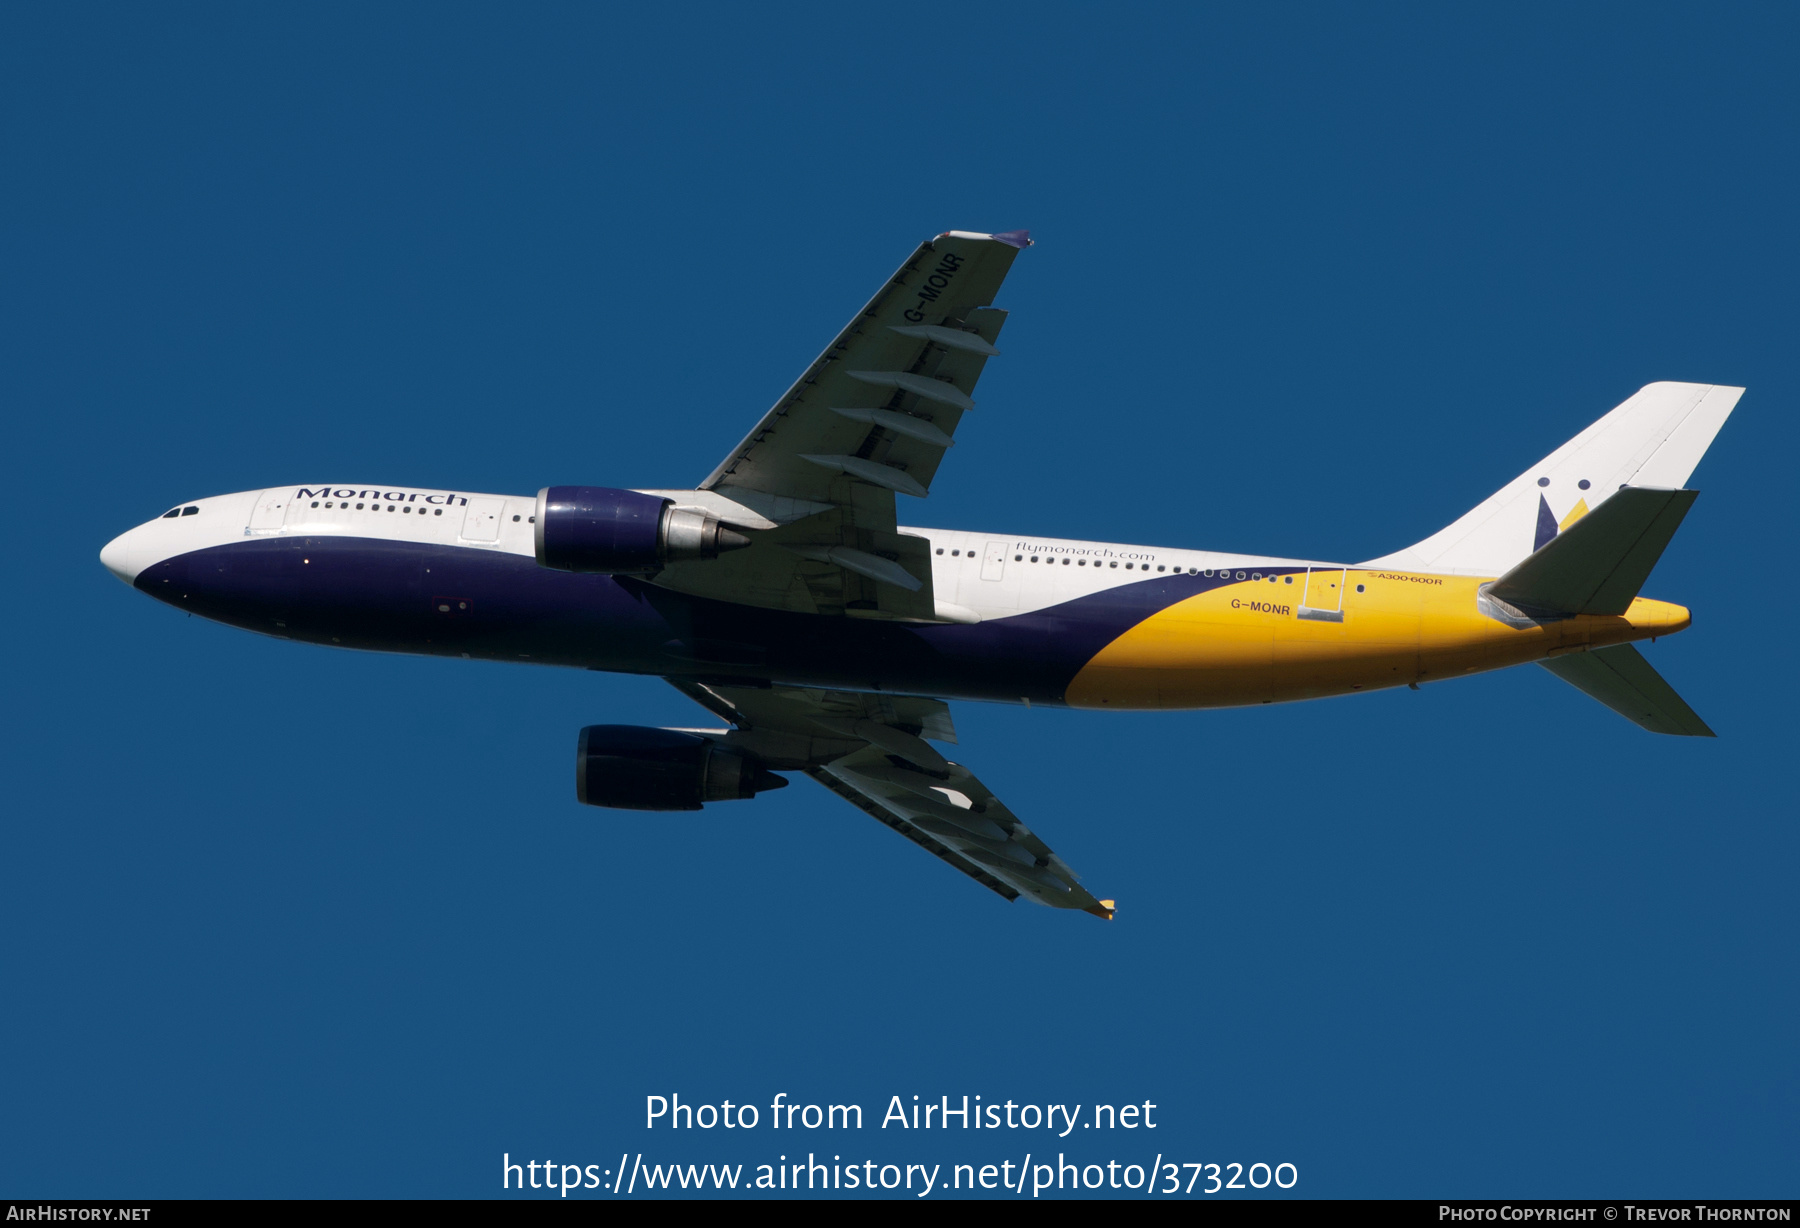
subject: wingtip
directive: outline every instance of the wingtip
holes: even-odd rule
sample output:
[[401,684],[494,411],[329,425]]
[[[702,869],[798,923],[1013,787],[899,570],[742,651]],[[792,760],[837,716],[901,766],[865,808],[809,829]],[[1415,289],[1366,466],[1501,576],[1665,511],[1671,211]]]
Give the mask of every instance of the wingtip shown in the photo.
[[1115,900],[1099,900],[1095,906],[1083,910],[1102,919],[1110,921],[1115,919]]
[[946,232],[936,237],[941,238],[953,237],[958,238],[996,241],[1020,249],[1033,245],[1029,230],[1020,230],[997,233],[970,232],[953,230]]

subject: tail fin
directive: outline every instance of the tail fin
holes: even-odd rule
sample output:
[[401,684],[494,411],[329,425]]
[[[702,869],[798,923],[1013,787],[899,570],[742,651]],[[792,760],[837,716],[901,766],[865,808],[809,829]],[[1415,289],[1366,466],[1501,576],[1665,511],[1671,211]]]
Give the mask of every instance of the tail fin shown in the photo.
[[1658,733],[1712,738],[1715,734],[1631,644],[1549,658],[1539,663],[1547,670],[1646,729]]
[[1682,487],[1745,390],[1730,386],[1662,382],[1650,384],[1446,528],[1409,548],[1363,564],[1396,569],[1500,577],[1626,485],[1672,489]]

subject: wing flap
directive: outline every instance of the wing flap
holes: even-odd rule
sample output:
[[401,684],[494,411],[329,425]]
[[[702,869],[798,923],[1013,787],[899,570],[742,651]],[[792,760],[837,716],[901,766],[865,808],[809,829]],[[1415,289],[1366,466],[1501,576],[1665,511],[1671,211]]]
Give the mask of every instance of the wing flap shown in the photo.
[[[853,508],[834,508],[814,517],[758,533],[752,545],[709,560],[672,564],[655,575],[656,586],[711,599],[794,612],[917,621],[958,621],[940,608],[935,595],[927,539],[880,526],[882,519]],[[863,485],[860,490],[886,496],[891,511],[892,495]]]

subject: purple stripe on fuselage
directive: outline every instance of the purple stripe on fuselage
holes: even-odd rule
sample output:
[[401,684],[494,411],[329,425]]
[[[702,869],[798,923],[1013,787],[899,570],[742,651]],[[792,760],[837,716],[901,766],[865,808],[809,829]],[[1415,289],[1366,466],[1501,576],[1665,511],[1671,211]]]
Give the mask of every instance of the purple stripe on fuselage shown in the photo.
[[1178,601],[1234,580],[1183,574],[1156,576],[1035,612],[969,625],[916,625],[788,613],[687,596],[628,577],[574,574],[542,568],[530,557],[488,550],[340,536],[259,538],[198,551],[153,565],[137,576],[136,587],[174,606],[238,627],[307,642],[383,651],[510,660],[623,672],[926,694],[938,697],[1058,704],[1074,675],[1103,647],[1135,624]]

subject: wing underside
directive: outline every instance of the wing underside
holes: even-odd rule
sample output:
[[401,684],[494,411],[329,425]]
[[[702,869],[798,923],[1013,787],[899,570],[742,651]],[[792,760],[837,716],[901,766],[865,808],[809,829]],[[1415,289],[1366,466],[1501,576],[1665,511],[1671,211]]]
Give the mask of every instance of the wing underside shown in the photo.
[[895,831],[1008,900],[1024,897],[1051,907],[1081,910],[1111,920],[1113,902],[1100,900],[1083,888],[1074,872],[966,767],[942,757],[925,739],[954,743],[955,735],[947,707],[938,700],[794,687],[729,686],[670,678],[670,683],[736,727],[724,737],[725,744],[750,754],[774,770],[800,770]]
[[1023,232],[995,235],[947,231],[920,246],[706,479],[697,493],[752,512],[753,545],[716,560],[668,567],[654,581],[662,586],[711,598],[805,613],[925,621],[955,618],[935,601],[925,541],[897,530],[896,496],[926,497],[964,416],[976,406],[972,395],[998,338],[1006,314],[990,306],[1015,256],[1031,241]]
[[841,505],[853,502],[847,492],[853,484],[924,497],[963,414],[974,408],[972,393],[993,347],[1005,315],[989,306],[1019,250],[1030,242],[1028,236],[948,232],[924,243],[912,254],[701,486],[743,496],[749,492]]

